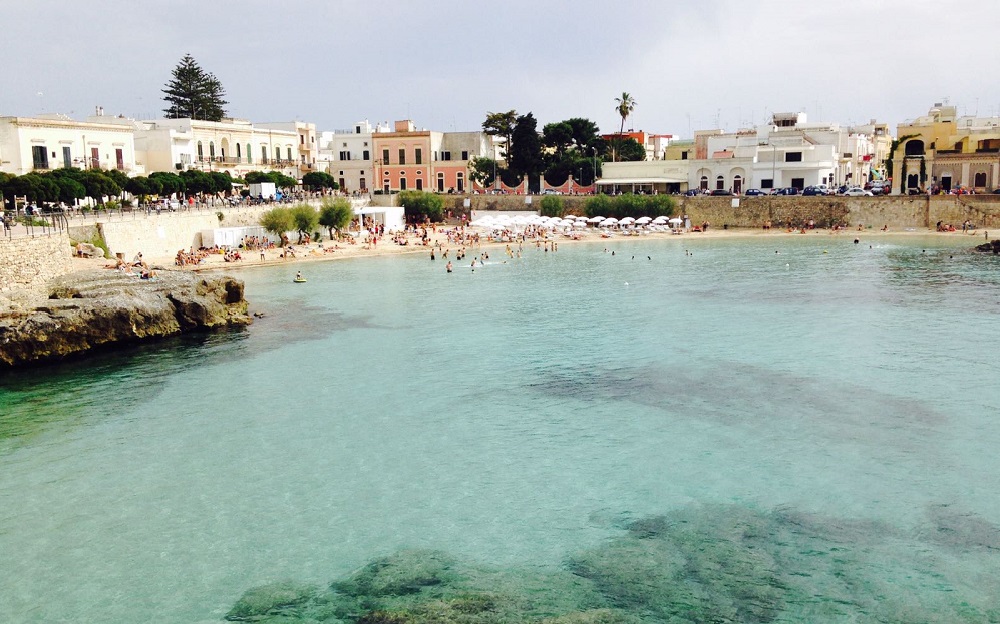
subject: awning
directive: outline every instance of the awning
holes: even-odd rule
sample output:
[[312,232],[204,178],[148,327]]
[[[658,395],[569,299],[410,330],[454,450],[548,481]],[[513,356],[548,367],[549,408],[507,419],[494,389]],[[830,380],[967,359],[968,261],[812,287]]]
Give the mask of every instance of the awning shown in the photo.
[[601,179],[597,180],[597,185],[650,184],[687,183],[687,179],[661,177],[656,178],[633,178],[611,179]]

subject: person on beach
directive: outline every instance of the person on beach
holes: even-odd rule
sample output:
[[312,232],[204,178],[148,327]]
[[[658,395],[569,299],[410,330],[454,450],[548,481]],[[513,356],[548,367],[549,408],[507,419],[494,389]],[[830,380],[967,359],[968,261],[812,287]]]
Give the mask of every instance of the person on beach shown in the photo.
[[446,265],[446,272],[449,273],[453,272],[453,266],[450,260]]

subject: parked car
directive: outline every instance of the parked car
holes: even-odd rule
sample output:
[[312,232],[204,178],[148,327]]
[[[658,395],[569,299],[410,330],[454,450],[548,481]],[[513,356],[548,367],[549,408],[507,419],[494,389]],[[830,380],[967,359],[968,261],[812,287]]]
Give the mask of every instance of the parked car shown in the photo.
[[781,188],[777,190],[776,195],[787,195],[785,196],[794,195],[799,195],[800,193],[798,188],[794,187],[784,187],[786,188]]
[[697,196],[701,194],[701,189],[688,189],[690,190],[686,191],[685,196],[691,197],[693,196]]
[[826,194],[825,191],[817,186],[809,186],[802,190],[802,196],[821,196]]
[[845,196],[873,196],[873,193],[860,187],[853,187],[848,189],[844,193]]
[[710,195],[715,196],[731,196],[734,194],[730,191],[725,189],[715,189],[711,191]]
[[744,193],[745,196],[759,196],[766,195],[766,193],[760,189],[754,188],[748,188]]
[[554,189],[544,189],[542,192],[543,195],[561,195],[562,193],[561,191]]

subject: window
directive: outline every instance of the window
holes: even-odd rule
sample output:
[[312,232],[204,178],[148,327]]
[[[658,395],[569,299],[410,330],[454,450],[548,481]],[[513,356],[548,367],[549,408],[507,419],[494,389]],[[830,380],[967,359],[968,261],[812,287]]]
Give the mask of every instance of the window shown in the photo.
[[62,150],[63,154],[63,167],[70,168],[72,163],[71,150],[70,146],[63,146]]
[[124,161],[123,149],[119,148],[115,148],[116,162],[116,166],[118,170],[124,170],[125,166]]
[[688,160],[688,151],[683,151],[681,154],[681,160]]
[[401,165],[405,165],[406,163],[405,148],[399,148],[398,153],[399,158],[398,163]]
[[986,172],[979,172],[975,174],[974,181],[974,187],[986,187]]
[[456,174],[457,190],[460,193],[464,192],[464,180],[463,175],[460,171]]
[[389,163],[389,150],[387,149],[383,149],[382,154],[382,163],[386,165],[390,164]]
[[442,151],[441,154],[441,160],[444,161],[450,161],[451,159],[451,155],[450,151]]
[[804,178],[791,178],[791,186],[800,190],[801,190],[805,187],[804,182]]
[[401,177],[400,180],[400,184],[399,189],[402,191],[407,189],[407,180],[405,177]]
[[722,175],[718,175],[716,179],[716,189],[718,190],[722,190],[725,188],[724,185],[724,178]]
[[418,164],[416,165],[422,164],[422,149],[420,148],[415,148],[415,153],[414,164]]
[[420,191],[423,190],[423,182],[422,178],[417,178],[416,183],[416,190]]
[[359,187],[362,189],[367,189],[366,180],[363,176],[359,182]]
[[703,175],[700,179],[700,189],[703,190],[707,190],[708,188],[708,177]]
[[465,161],[469,160],[469,153],[467,150],[463,150],[465,151],[462,151],[462,160]]
[[359,125],[355,127],[355,133],[357,134],[361,134],[361,126]]
[[203,160],[204,156],[203,149],[203,145],[201,141],[197,141],[197,156],[199,160]]
[[305,138],[304,135],[300,135],[300,144],[303,145],[304,145],[305,142],[304,139]]
[[293,159],[291,147],[287,147],[287,159],[290,163]]
[[252,163],[252,153],[251,144],[247,143],[249,144],[246,144],[246,151],[247,163]]
[[339,154],[339,159],[343,161],[352,159],[351,158],[350,153],[349,151],[341,151]]
[[[266,145],[262,145],[261,148],[262,159],[261,162],[262,164],[266,164],[268,159],[268,150]],[[199,151],[199,156],[200,154],[200,149]]]
[[364,150],[363,153],[363,160],[366,161],[370,160],[370,154],[369,150]]
[[209,145],[209,155],[211,159],[214,159],[215,155],[215,149],[214,142],[210,142]]
[[764,189],[769,189],[773,188],[773,179],[762,179],[761,182],[761,188]]
[[45,146],[32,146],[33,166],[36,169],[49,169],[48,160],[48,154]]
[[802,162],[802,152],[785,152],[785,162]]

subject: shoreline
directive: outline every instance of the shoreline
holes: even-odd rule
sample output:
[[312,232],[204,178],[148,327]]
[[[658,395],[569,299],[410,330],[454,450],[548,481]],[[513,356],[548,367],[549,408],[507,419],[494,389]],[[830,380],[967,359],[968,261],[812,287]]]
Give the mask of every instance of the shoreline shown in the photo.
[[[336,243],[336,251],[326,251],[329,247],[328,242],[292,245],[297,255],[290,258],[280,258],[281,248],[265,250],[265,260],[260,261],[260,251],[241,252],[243,260],[226,263],[223,254],[212,254],[196,265],[177,266],[173,257],[146,257],[147,263],[156,270],[215,273],[224,271],[236,273],[253,268],[283,266],[299,266],[310,263],[409,254],[427,254],[440,243],[444,249],[455,250],[461,246],[449,242],[443,232],[457,226],[450,226],[430,232],[431,244],[424,246],[417,235],[407,235],[408,245],[398,245],[387,236],[372,249],[363,243],[351,244]],[[771,238],[778,239],[814,237],[885,239],[931,236],[947,239],[961,238],[968,241],[970,249],[984,242],[986,231],[975,230],[971,233],[955,232],[939,232],[927,229],[887,230],[834,230],[818,228],[803,233],[798,230],[728,229],[710,229],[705,232],[689,232],[678,234],[667,232],[651,232],[637,236],[615,235],[606,239],[595,232],[589,232],[579,239],[573,239],[560,234],[551,234],[542,240],[564,245],[641,240],[669,240],[752,239]],[[73,258],[70,274],[96,268],[107,268],[113,261],[105,258],[93,259]],[[477,249],[502,249],[510,243],[483,240],[478,244]]]

